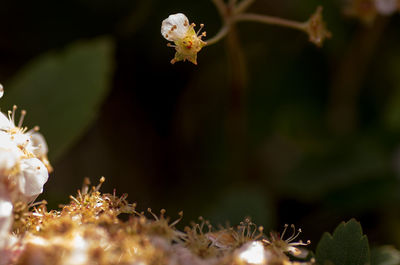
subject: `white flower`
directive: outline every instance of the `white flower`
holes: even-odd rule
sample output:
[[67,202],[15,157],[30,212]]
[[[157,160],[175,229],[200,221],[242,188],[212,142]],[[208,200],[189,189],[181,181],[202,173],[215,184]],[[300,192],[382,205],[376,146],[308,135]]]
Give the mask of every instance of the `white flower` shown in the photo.
[[39,159],[35,158],[30,158],[24,159],[20,162],[20,171],[17,177],[18,179],[19,189],[26,199],[29,202],[35,199],[43,190],[43,185],[47,182],[48,178],[48,172],[45,166]]
[[176,53],[174,59],[171,60],[171,63],[188,60],[194,64],[197,64],[197,53],[207,44],[200,39],[207,34],[206,33],[198,34],[204,26],[202,23],[200,26],[200,30],[196,33],[194,29],[195,24],[190,24],[188,19],[185,15],[181,13],[177,13],[169,16],[168,18],[162,21],[161,29],[161,33],[164,38],[170,41],[174,41],[174,45],[168,44],[168,46],[176,48]]
[[0,84],[0,98],[3,96],[4,92],[3,86]]
[[379,14],[384,15],[390,15],[396,12],[398,7],[398,0],[375,0],[375,6]]

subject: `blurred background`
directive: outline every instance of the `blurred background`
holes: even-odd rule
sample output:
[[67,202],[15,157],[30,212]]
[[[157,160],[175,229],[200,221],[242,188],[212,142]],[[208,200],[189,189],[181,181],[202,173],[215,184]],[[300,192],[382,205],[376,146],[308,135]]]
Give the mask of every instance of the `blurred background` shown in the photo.
[[160,34],[161,21],[173,13],[184,12],[193,23],[204,23],[208,36],[212,37],[220,28],[221,20],[211,1],[157,0],[43,0],[39,1],[0,1],[0,79],[6,91],[1,101],[2,112],[15,104],[28,111],[24,124],[29,127],[39,125],[48,142],[50,160],[55,168],[40,199],[47,199],[51,208],[56,208],[80,187],[84,177],[89,177],[95,185],[101,176],[107,177],[102,192],[129,193],[129,202],[138,202],[138,210],[166,208],[173,220],[181,209],[185,214],[181,227],[201,215],[216,224],[236,224],[248,215],[259,225],[280,231],[285,223],[294,223],[304,231],[303,240],[312,239],[312,249],[324,231],[331,231],[341,221],[354,217],[360,220],[372,244],[390,243],[400,247],[400,61],[400,16],[378,17],[368,27],[356,19],[343,16],[343,3],[338,0],[289,0],[271,1],[257,0],[249,11],[301,21],[306,21],[319,4],[324,6],[324,17],[333,37],[321,48],[315,47],[304,33],[274,26],[243,22],[225,39],[217,44],[203,49],[198,55],[198,66],[181,62],[170,65],[174,52]]

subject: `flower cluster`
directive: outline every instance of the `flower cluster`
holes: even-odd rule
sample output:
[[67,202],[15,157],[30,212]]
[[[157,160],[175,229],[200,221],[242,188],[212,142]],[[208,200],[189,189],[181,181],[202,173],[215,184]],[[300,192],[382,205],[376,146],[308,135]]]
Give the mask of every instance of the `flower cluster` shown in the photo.
[[[186,227],[183,232],[176,228],[177,223],[182,219],[182,213],[179,213],[179,218],[173,222],[165,216],[166,212],[163,208],[158,216],[151,209],[147,210],[148,214],[136,211],[136,204],[127,203],[126,195],[119,197],[114,194],[103,194],[98,191],[105,178],[101,178],[99,186],[89,188],[87,180],[76,196],[71,196],[70,204],[64,205],[60,211],[47,211],[45,204],[38,205],[27,216],[15,232],[18,237],[18,243],[14,250],[14,260],[12,264],[41,264],[68,265],[107,264],[202,265],[263,265],[274,264],[297,265],[308,265],[313,264],[314,260],[292,261],[287,253],[299,259],[301,251],[294,247],[305,243],[292,241],[298,236],[298,231],[284,241],[274,233],[274,237],[270,239],[264,235],[263,228],[256,225],[247,217],[238,227],[214,229],[206,219],[200,218],[200,224],[194,222],[191,227]],[[129,219],[125,222],[118,217],[123,213],[129,215]]]
[[400,11],[400,0],[348,0],[345,8],[345,12],[347,15],[359,18],[362,21],[367,24],[371,24],[375,19],[379,15],[388,16]]
[[[48,178],[48,172],[52,170],[47,158],[47,145],[42,135],[38,133],[38,126],[30,130],[23,126],[23,121],[27,111],[22,110],[21,115],[17,124],[15,124],[15,119],[17,107],[15,105],[13,109],[6,114],[0,112],[0,250],[4,248],[8,241],[13,217],[13,206],[20,202],[27,204],[32,203],[43,190],[43,186],[46,182]],[[0,96],[3,96],[3,89],[0,85]]]

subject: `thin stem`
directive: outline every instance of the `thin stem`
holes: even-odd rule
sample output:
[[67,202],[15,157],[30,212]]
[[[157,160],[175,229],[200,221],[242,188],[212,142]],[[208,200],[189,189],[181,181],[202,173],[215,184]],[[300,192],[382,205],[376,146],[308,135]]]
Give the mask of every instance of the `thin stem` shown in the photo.
[[236,5],[237,1],[238,0],[229,0],[229,4],[232,8],[233,7]]
[[240,2],[235,9],[235,14],[239,14],[245,11],[255,0],[244,0]]
[[282,26],[304,31],[306,30],[306,23],[300,22],[284,19],[277,17],[262,15],[247,13],[245,14],[239,14],[235,17],[235,21],[250,21],[257,22],[274,25]]
[[208,46],[216,43],[222,39],[226,36],[230,29],[230,25],[229,24],[225,24],[215,36],[208,40],[206,40],[206,45]]
[[222,1],[224,0],[212,0],[212,1],[216,7],[218,11],[221,16],[221,17],[225,18],[226,16],[226,7],[224,2]]

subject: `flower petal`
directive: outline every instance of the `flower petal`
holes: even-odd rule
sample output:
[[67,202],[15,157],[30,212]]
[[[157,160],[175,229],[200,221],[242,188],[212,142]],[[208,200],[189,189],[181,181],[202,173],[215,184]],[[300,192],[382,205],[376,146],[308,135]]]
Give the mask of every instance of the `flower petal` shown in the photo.
[[30,158],[28,159],[23,159],[20,164],[21,171],[19,177],[19,187],[20,191],[26,198],[28,202],[30,201],[40,194],[43,190],[43,185],[47,182],[48,178],[48,172],[45,166],[39,159],[35,158]]
[[9,196],[8,192],[4,186],[0,184],[0,250],[3,246],[4,247],[2,243],[5,239],[8,234],[11,227],[13,206],[9,197]]
[[33,153],[38,157],[40,158],[41,157],[47,156],[48,151],[48,147],[46,142],[45,139],[41,133],[37,132],[36,132],[31,135],[31,140],[33,145],[35,149]]
[[162,36],[166,39],[170,41],[175,41],[179,39],[181,39],[185,37],[190,25],[189,26],[189,21],[187,17],[183,14],[182,13],[179,13],[171,15],[168,18],[162,21],[161,32]]

